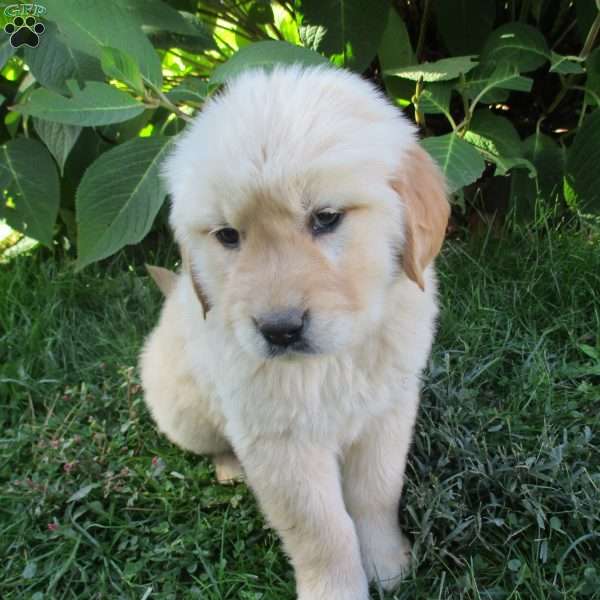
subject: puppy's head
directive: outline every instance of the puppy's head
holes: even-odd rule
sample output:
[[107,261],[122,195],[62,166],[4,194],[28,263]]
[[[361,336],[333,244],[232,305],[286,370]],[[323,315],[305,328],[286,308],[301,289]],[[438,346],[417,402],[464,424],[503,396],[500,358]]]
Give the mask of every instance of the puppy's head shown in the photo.
[[424,271],[441,247],[448,213],[442,177],[427,154],[417,146],[412,126],[371,85],[349,72],[321,68],[304,70],[294,67],[271,72],[253,71],[238,77],[221,95],[212,100],[188,130],[169,159],[165,171],[173,201],[171,219],[175,234],[186,256],[199,300],[211,318],[222,320],[223,335],[233,335],[246,351],[260,357],[338,352],[365,340],[382,322],[388,290],[401,277],[413,279],[405,284],[424,286]]

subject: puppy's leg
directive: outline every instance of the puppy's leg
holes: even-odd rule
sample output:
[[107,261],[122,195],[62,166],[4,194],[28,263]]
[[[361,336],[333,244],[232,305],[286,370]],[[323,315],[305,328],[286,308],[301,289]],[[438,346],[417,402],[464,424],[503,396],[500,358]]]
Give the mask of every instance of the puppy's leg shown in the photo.
[[260,440],[245,448],[235,448],[240,458],[249,484],[254,491],[267,518],[279,534],[294,566],[299,600],[368,600],[367,581],[361,561],[359,546],[354,525],[344,506],[336,456],[333,451],[308,444],[300,444],[285,438]]
[[410,563],[410,545],[399,529],[398,508],[402,490],[406,459],[411,439],[418,399],[416,399],[374,420],[346,454],[343,472],[343,484],[345,501],[357,529],[364,564],[369,581],[378,581],[385,590],[393,589],[399,582]]
[[180,349],[185,346],[184,341],[174,328],[177,323],[173,313],[174,306],[167,304],[159,325],[150,336],[141,355],[140,363],[141,379],[144,392],[144,399],[160,431],[166,435],[172,442],[185,449],[198,454],[214,455],[231,452],[231,447],[223,434],[223,420],[212,408],[208,399],[209,393],[207,389],[203,389],[193,377],[182,358]]

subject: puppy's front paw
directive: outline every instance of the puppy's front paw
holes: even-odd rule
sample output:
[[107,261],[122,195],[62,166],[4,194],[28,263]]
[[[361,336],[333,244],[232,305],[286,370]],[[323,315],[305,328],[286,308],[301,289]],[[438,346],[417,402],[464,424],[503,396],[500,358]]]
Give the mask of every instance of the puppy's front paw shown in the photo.
[[379,583],[384,590],[389,591],[395,589],[409,568],[411,559],[411,545],[398,528],[384,530],[374,527],[370,528],[367,524],[361,524],[360,530],[361,548],[367,576],[369,581]]
[[225,454],[216,455],[213,459],[217,481],[221,484],[230,485],[243,480],[244,476],[242,468],[236,456],[231,453],[223,453]]

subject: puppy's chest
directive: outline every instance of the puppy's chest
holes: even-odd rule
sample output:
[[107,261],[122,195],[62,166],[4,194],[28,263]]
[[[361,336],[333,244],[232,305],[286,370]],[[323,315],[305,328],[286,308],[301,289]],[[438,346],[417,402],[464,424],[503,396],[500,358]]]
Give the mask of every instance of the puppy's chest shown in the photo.
[[330,358],[286,363],[280,360],[254,373],[238,373],[239,378],[234,383],[231,378],[221,379],[216,387],[228,426],[234,436],[238,434],[256,436],[268,434],[297,434],[314,439],[325,439],[342,445],[350,442],[371,418],[384,412],[389,408],[412,397],[409,393],[414,378],[396,369],[393,360],[374,369],[366,369],[353,361]]

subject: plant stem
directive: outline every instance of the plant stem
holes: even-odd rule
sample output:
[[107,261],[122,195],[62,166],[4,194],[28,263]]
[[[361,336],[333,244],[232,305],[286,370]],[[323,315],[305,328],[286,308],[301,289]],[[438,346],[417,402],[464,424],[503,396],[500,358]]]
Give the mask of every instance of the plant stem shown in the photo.
[[[600,11],[598,11],[587,35],[583,47],[579,54],[580,58],[585,59],[588,57],[594,45],[599,32],[600,32]],[[577,75],[570,75],[561,79],[562,84],[561,89],[552,103],[546,112],[546,114],[550,114],[555,110],[566,95],[568,91],[574,88],[572,84]]]
[[425,40],[426,31],[429,14],[430,4],[430,0],[425,0],[424,8],[422,13],[419,34],[417,45],[416,54],[419,63],[422,61],[422,56]]
[[147,105],[152,108],[155,108],[161,106],[172,112],[182,119],[187,122],[193,121],[192,117],[181,110],[167,98],[165,94],[153,84],[147,81],[146,82],[156,95],[155,97],[149,97]]
[[582,49],[579,56],[584,59],[588,57],[594,45],[597,36],[600,30],[600,10],[599,10],[589,31]]

